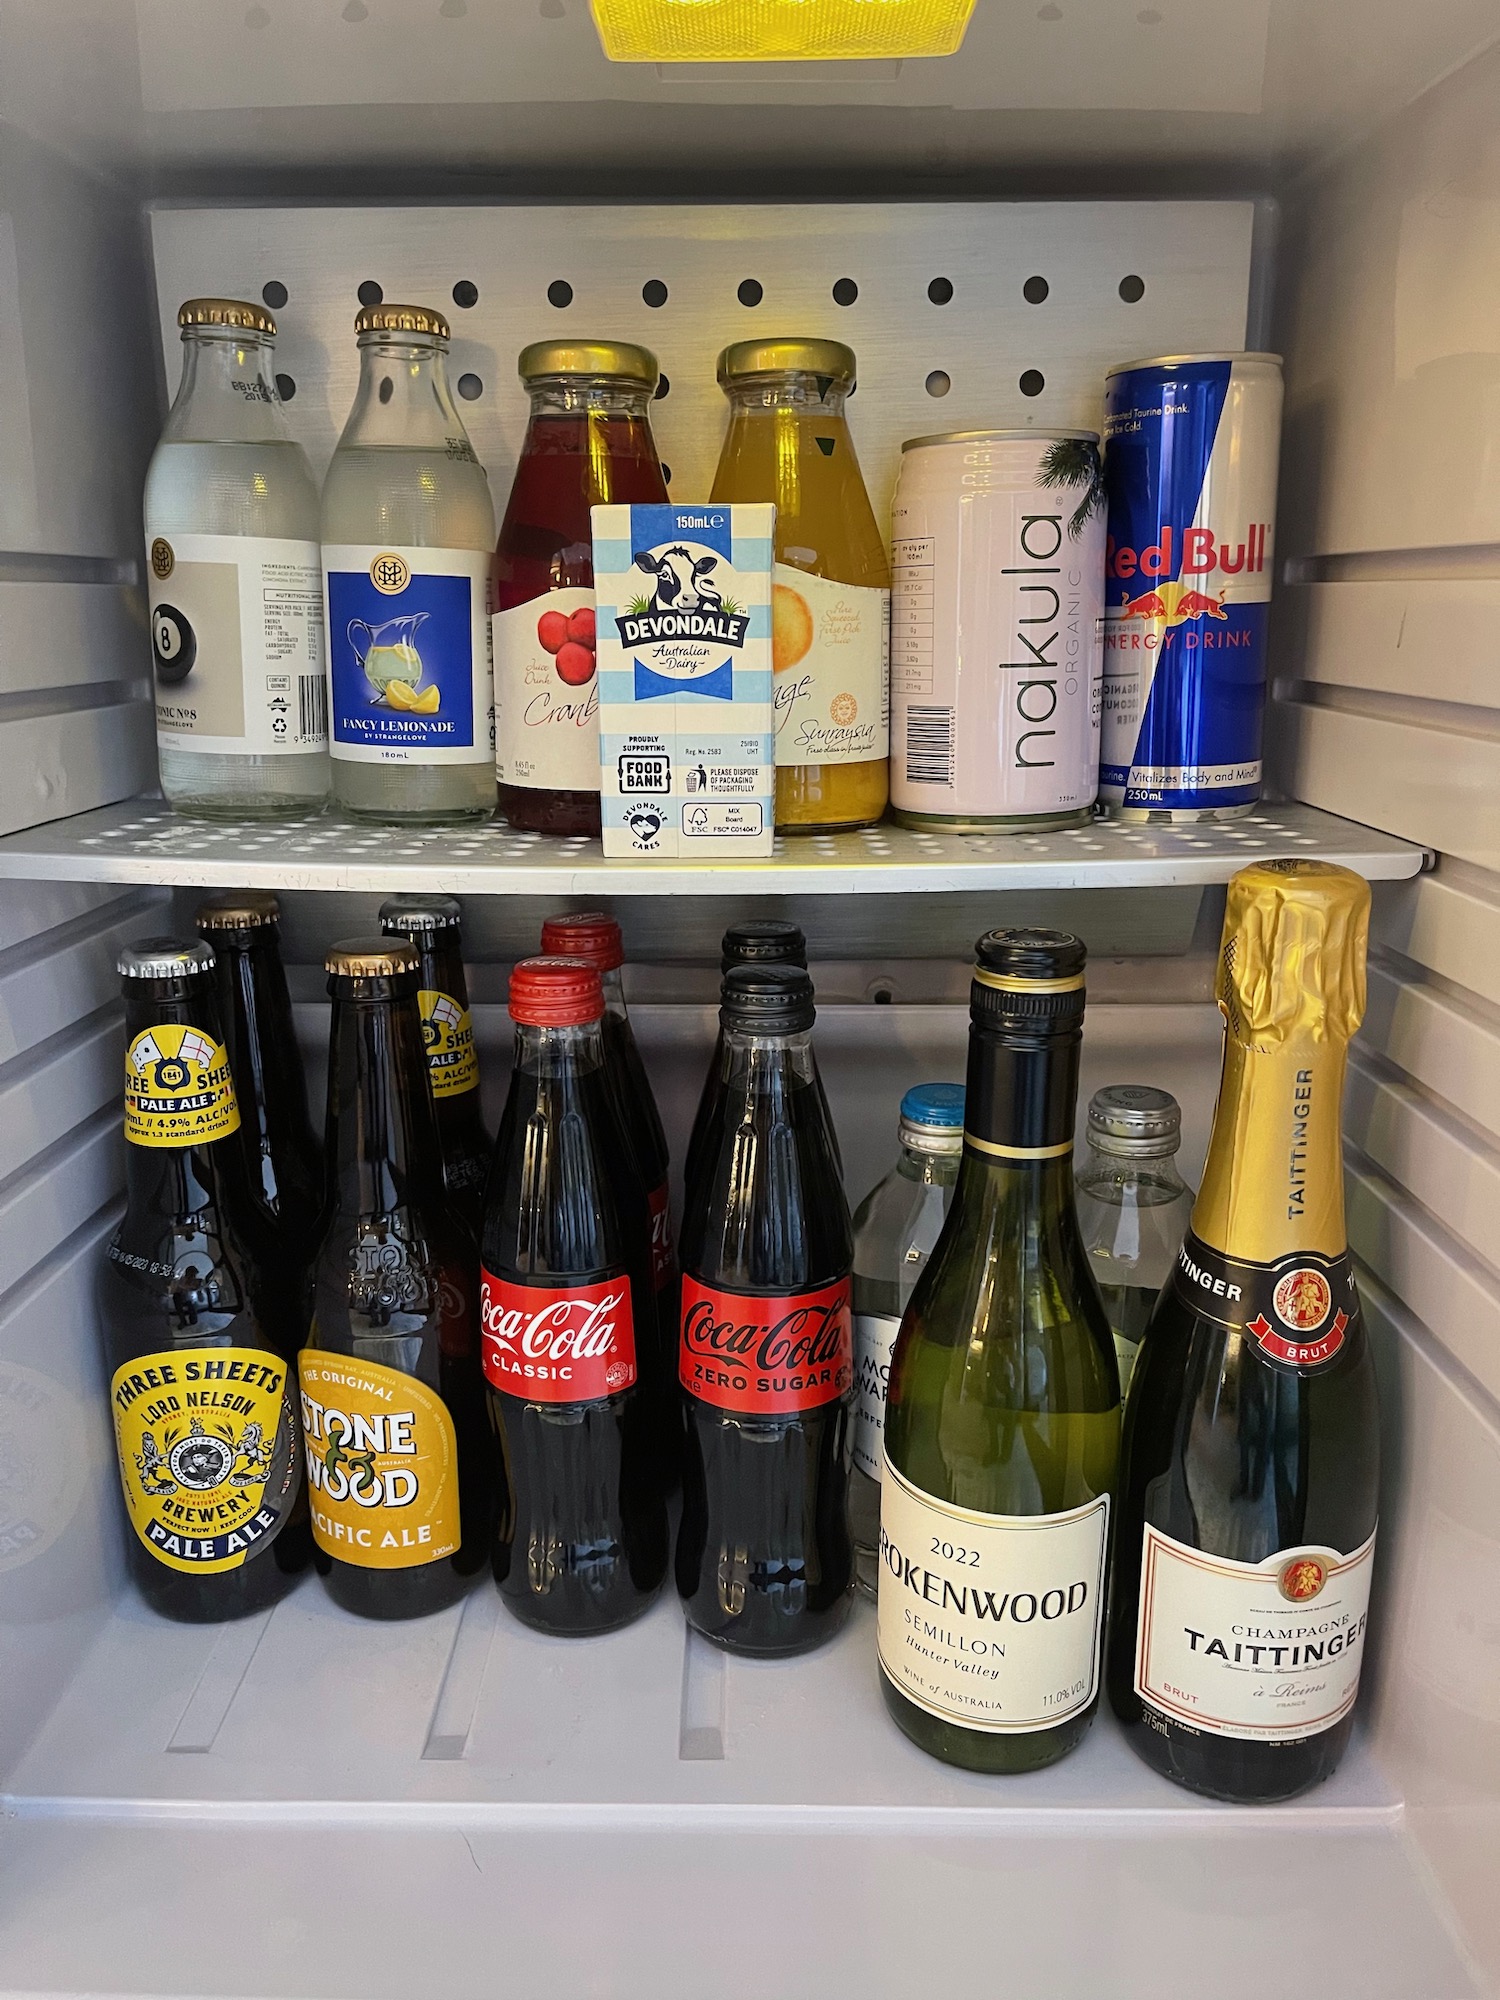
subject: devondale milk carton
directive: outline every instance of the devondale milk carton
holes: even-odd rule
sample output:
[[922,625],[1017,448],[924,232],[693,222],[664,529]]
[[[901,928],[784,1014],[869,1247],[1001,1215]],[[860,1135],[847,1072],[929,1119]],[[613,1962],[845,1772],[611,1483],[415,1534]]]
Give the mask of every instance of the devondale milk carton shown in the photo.
[[742,859],[770,855],[774,829],[774,719],[770,621],[774,510],[770,504],[703,505],[596,505],[592,510],[597,621],[603,845],[606,858]]

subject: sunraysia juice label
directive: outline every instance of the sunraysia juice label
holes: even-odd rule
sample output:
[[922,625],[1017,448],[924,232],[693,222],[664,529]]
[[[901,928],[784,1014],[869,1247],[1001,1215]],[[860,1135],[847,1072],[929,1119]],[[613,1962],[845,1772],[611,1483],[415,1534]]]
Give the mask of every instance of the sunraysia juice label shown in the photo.
[[683,507],[663,504],[593,508],[603,841],[606,857],[753,858],[771,854],[774,828],[775,754],[771,625],[774,507],[762,504]]

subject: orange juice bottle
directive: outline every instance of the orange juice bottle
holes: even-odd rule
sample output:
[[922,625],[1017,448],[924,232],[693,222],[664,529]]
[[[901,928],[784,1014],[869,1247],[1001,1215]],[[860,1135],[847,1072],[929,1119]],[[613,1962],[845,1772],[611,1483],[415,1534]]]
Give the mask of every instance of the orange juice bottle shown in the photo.
[[890,573],[884,545],[866,492],[844,415],[845,399],[855,383],[855,354],[845,345],[828,339],[779,339],[735,343],[720,355],[717,372],[732,409],[711,495],[712,502],[772,501],[777,507],[772,617],[776,726],[776,822],[781,830],[811,832],[862,827],[880,820],[888,799],[888,648]]

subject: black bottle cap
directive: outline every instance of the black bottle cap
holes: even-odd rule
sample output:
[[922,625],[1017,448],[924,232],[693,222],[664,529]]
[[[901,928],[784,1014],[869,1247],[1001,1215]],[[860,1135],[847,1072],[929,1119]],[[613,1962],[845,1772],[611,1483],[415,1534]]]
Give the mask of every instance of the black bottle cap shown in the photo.
[[784,963],[799,967],[806,967],[806,939],[800,927],[788,921],[772,919],[749,919],[730,926],[724,933],[721,944],[721,971],[727,974],[733,966],[745,964]]
[[815,1015],[813,983],[805,970],[792,965],[772,963],[733,966],[724,976],[721,992],[721,1026],[744,1033],[787,1034],[803,1031],[813,1026]]
[[991,931],[978,939],[971,997],[971,1018],[979,1025],[1008,1026],[1051,1033],[1075,1030],[1084,1014],[1086,946],[1073,934],[1042,929],[1018,928]]

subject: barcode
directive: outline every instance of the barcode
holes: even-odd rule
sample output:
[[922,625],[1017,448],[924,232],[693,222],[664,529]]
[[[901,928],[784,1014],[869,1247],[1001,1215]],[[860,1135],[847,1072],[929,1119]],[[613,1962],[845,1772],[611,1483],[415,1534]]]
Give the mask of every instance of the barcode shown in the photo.
[[909,706],[906,713],[905,775],[907,783],[949,786],[953,783],[954,744],[954,709],[944,706]]
[[306,742],[324,740],[327,734],[327,689],[325,677],[320,675],[298,675],[299,740]]

